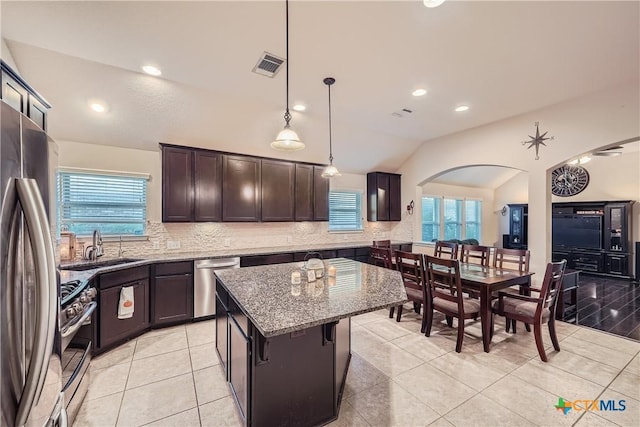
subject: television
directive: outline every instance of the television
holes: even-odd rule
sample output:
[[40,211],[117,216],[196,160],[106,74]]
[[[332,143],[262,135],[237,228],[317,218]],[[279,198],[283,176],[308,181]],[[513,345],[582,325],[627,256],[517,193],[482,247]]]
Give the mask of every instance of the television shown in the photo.
[[571,248],[598,249],[602,249],[602,225],[603,217],[594,215],[554,215],[552,219],[552,246],[555,248]]

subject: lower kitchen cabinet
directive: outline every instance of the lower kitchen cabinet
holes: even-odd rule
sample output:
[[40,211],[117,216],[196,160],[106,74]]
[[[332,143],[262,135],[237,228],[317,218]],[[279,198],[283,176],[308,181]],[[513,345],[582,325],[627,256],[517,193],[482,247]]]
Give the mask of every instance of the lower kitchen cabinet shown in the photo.
[[[121,341],[125,340],[143,332],[149,325],[148,299],[149,295],[149,280],[146,278],[104,289],[99,291],[98,297],[99,303],[99,324],[98,328],[99,332],[98,344],[96,350],[103,349]],[[134,313],[132,317],[127,319],[118,319],[118,309],[121,290],[126,287],[133,287],[134,291]]]
[[248,398],[249,386],[248,388],[250,353],[250,341],[233,317],[229,315],[227,320],[229,333],[228,338],[228,352],[229,356],[228,365],[228,380],[233,393],[241,413],[242,419],[247,420]]
[[182,261],[178,262],[169,262],[156,264],[153,268],[154,274],[151,290],[151,321],[153,326],[178,323],[187,321],[193,319],[194,306],[193,293],[194,295],[193,266],[193,261]]
[[227,345],[228,329],[228,311],[226,303],[222,301],[219,289],[216,294],[216,350],[226,379],[228,373],[227,369],[228,351]]

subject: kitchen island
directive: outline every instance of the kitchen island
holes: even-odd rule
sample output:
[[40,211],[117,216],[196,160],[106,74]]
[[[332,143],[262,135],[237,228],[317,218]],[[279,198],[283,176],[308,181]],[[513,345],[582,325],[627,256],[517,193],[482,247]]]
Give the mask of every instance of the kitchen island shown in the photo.
[[[325,270],[324,278],[309,282],[300,262],[216,271],[216,350],[239,411],[246,424],[252,426],[275,425],[309,426],[326,424],[337,417],[350,359],[350,318],[356,315],[398,305],[408,301],[401,277],[398,272],[342,258],[324,260]],[[292,274],[296,271],[301,272],[301,284],[292,284]],[[335,277],[328,277],[328,266],[335,267]]]

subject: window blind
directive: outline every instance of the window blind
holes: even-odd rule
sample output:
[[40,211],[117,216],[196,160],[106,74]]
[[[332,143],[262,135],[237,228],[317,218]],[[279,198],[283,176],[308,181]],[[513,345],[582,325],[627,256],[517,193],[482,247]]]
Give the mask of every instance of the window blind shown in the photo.
[[329,231],[359,231],[363,229],[362,220],[361,198],[361,193],[356,191],[331,191],[329,195]]
[[147,186],[146,178],[84,173],[59,172],[58,177],[58,209],[60,226],[79,235],[90,235],[96,229],[100,230],[103,235],[144,235],[146,222]]

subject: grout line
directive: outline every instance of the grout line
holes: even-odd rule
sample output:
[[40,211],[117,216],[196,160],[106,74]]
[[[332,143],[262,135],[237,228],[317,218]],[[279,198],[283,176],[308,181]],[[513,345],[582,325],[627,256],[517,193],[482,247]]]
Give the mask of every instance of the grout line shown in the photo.
[[127,391],[127,386],[131,372],[133,362],[133,358],[138,345],[138,338],[136,338],[135,341],[134,349],[129,366],[129,371],[127,374],[127,379],[126,379],[122,396],[118,410],[118,412],[115,425],[117,426],[119,421],[125,396]]
[[191,410],[197,408],[197,406],[193,406],[195,407],[188,408],[175,413],[161,418],[150,421],[144,424],[140,425],[140,427],[143,427],[148,425],[159,421],[164,420],[171,417]]

